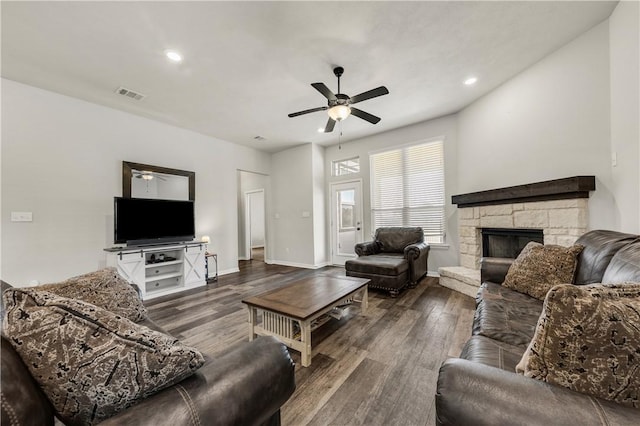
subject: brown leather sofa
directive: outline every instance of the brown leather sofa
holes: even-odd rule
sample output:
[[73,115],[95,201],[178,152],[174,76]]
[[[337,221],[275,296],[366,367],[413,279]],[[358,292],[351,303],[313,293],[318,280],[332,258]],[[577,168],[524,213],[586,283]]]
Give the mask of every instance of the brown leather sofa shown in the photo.
[[[481,263],[481,285],[476,300],[476,310],[471,338],[467,342],[459,358],[446,360],[440,369],[436,397],[437,425],[640,425],[640,410],[623,406],[613,402],[580,393],[521,375],[515,373],[515,369],[533,336],[543,302],[501,286],[512,259],[483,259]],[[611,231],[590,231],[578,239],[577,243],[586,246],[580,255],[575,284],[640,282],[640,236]]]
[[355,249],[358,258],[349,260],[345,263],[346,276],[351,276],[370,279],[369,287],[389,291],[392,297],[396,297],[403,288],[416,286],[418,281],[427,273],[427,263],[430,246],[424,240],[423,230],[419,227],[383,227],[377,229],[373,241],[356,244]]
[[[164,389],[101,423],[108,425],[280,425],[280,408],[295,391],[294,364],[286,347],[273,337],[261,337],[251,342],[244,342],[214,359],[209,359],[194,375],[171,387]],[[3,336],[1,342],[1,425],[54,425],[53,407],[32,376],[18,354]],[[167,333],[150,320],[145,320],[140,324]],[[2,281],[2,291],[11,286]]]

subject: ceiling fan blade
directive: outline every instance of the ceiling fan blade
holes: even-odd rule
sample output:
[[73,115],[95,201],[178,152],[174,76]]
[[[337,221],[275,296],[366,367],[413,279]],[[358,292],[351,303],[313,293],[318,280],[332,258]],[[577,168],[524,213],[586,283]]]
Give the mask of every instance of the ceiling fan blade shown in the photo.
[[350,103],[353,104],[366,100],[384,95],[389,94],[389,92],[387,88],[383,86],[379,87],[357,95],[350,98]]
[[353,107],[351,107],[351,114],[373,124],[376,124],[382,119],[378,117]]
[[319,111],[326,110],[328,109],[328,106],[322,106],[324,107],[319,107],[306,110],[288,114],[288,117],[293,118],[301,115]]
[[334,101],[337,100],[336,95],[323,83],[312,83],[311,85],[330,101]]
[[324,133],[329,133],[333,131],[336,121],[331,118],[330,117],[325,128]]

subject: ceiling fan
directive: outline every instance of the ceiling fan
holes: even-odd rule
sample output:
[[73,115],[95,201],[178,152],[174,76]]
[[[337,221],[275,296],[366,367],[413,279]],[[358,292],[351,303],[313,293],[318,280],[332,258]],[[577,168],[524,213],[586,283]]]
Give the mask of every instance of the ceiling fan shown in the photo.
[[353,97],[340,93],[340,78],[344,72],[344,68],[340,67],[336,67],[333,71],[338,80],[338,93],[334,94],[324,83],[313,83],[310,85],[328,99],[328,105],[288,114],[291,118],[310,113],[319,111],[328,110],[329,119],[324,130],[325,133],[332,132],[336,122],[346,119],[349,115],[353,115],[373,124],[378,123],[381,119],[378,117],[351,106],[351,105],[373,98],[388,94],[389,92],[387,88],[383,86],[364,92]]
[[150,171],[141,171],[133,170],[133,174],[135,178],[142,179],[148,181],[153,179],[156,178],[160,180],[165,181],[166,179],[161,176],[157,173]]

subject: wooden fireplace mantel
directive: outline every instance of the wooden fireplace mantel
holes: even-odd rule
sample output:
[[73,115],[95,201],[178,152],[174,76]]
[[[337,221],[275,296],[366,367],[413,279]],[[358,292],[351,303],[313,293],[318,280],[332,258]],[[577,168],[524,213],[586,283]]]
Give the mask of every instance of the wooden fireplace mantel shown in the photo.
[[456,204],[459,208],[527,202],[557,200],[566,199],[585,198],[589,198],[589,192],[595,190],[595,176],[575,176],[567,178],[546,181],[489,190],[452,196],[452,204]]

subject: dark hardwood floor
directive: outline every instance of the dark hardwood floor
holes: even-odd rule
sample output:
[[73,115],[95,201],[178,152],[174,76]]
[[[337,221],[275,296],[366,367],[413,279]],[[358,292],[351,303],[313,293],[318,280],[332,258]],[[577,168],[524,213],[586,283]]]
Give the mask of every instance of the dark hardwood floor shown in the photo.
[[[396,300],[376,290],[369,291],[369,308],[366,315],[360,315],[359,306],[350,307],[342,320],[331,320],[312,334],[313,354],[311,367],[301,367],[299,352],[291,351],[296,367],[296,392],[282,408],[282,425],[435,425],[434,397],[439,366],[448,356],[457,356],[470,335],[474,306],[473,299],[438,285],[436,278],[424,278],[415,289],[404,290]],[[247,309],[240,300],[312,274],[344,275],[344,268],[333,267],[311,270],[264,264],[260,252],[254,252],[254,260],[240,262],[240,272],[219,277],[218,282],[199,289],[146,302],[150,318],[185,343],[196,347],[212,357],[248,339]]]

